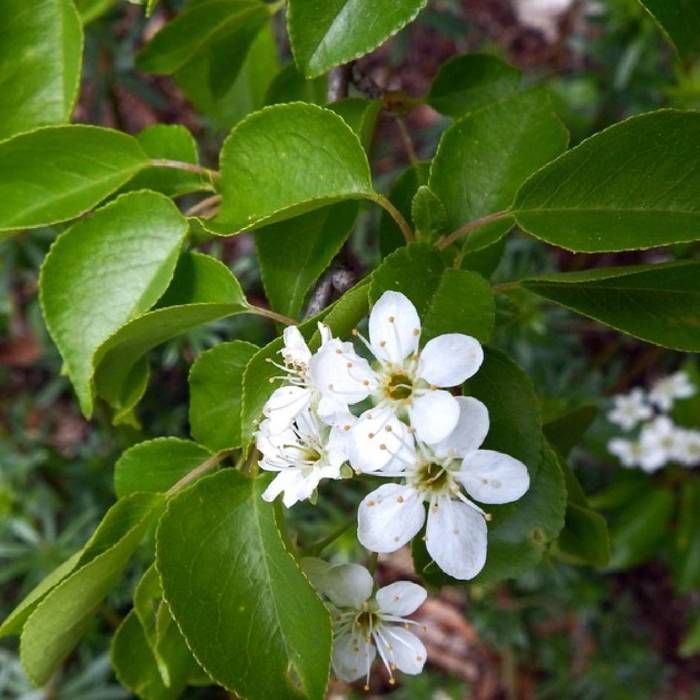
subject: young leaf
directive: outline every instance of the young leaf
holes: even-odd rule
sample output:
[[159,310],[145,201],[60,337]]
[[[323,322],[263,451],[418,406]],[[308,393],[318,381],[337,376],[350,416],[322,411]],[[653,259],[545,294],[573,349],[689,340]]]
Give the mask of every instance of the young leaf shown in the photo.
[[[191,133],[182,125],[155,124],[141,131],[136,137],[145,152],[150,158],[180,161],[185,163],[198,164],[199,160],[196,143]],[[160,192],[171,197],[175,197],[202,190],[213,189],[210,183],[206,182],[201,174],[167,167],[155,167],[137,174],[128,184],[128,190],[148,189]]]
[[150,494],[134,494],[116,505],[112,517],[117,518],[117,511],[124,511],[123,522],[118,522],[121,536],[113,541],[87,563],[83,564],[48,593],[29,616],[22,631],[20,646],[20,657],[25,671],[35,684],[43,686],[82,637],[92,620],[96,609],[115,584],[131,556],[138,546],[145,532],[164,504],[163,496]]
[[394,0],[390,3],[379,4],[370,0],[331,0],[320,3],[315,0],[290,0],[288,15],[289,34],[296,63],[307,77],[317,76],[338,65],[349,62],[370,52],[414,19],[426,4],[428,0]]
[[240,447],[242,443],[241,430],[241,409],[243,385],[243,373],[248,363],[259,348],[253,344],[242,341],[235,341],[228,343],[222,343],[202,354],[193,365],[189,375],[190,398],[189,411],[190,430],[195,440],[213,450]]
[[187,223],[172,202],[161,194],[143,191],[123,195],[88,218],[81,220],[57,238],[43,264],[40,279],[40,299],[48,329],[61,354],[85,415],[89,417],[93,411],[92,386],[95,352],[122,324],[151,307],[166,289],[173,274],[178,255],[187,231]]
[[116,190],[149,164],[149,159],[135,139],[124,133],[94,126],[73,125],[69,126],[47,127],[23,134],[0,143],[0,231],[43,226],[73,219],[93,207]]
[[224,144],[221,154],[221,190],[223,201],[220,214],[212,223],[214,230],[229,234],[294,217],[344,199],[373,198],[374,194],[366,155],[358,139],[342,118],[329,110],[306,104],[295,103],[269,107],[250,116],[234,128]]
[[700,201],[697,196],[700,186],[700,113],[671,110],[660,110],[628,119],[592,136],[533,175],[518,192],[514,205],[516,219],[522,228],[533,235],[557,246],[580,252],[635,250],[700,239]]
[[193,442],[173,437],[163,437],[139,443],[126,450],[116,462],[114,473],[114,486],[117,497],[121,498],[137,492],[163,493],[191,471],[211,457],[211,453],[207,448]]
[[4,0],[0,5],[0,140],[40,126],[68,122],[78,95],[82,60],[83,37],[81,21],[72,0]]
[[243,697],[290,699],[299,696],[289,675],[290,669],[308,699],[321,700],[324,696],[328,677],[331,646],[331,629],[328,613],[285,546],[275,520],[274,508],[260,497],[266,480],[251,480],[233,470],[229,469],[203,479],[171,500],[157,532],[157,567],[160,574],[165,598],[188,644],[200,664],[221,685]]
[[442,64],[432,83],[426,99],[427,103],[437,111],[454,118],[458,118],[506,96],[516,91],[520,82],[521,74],[519,70],[493,55],[472,53],[454,56]]
[[[567,131],[552,109],[547,93],[541,88],[534,88],[525,92],[516,93],[468,114],[453,124],[443,135],[431,167],[428,186],[443,204],[447,213],[447,227],[453,231],[466,223],[508,208],[520,186],[530,175],[562,152],[568,143]],[[464,245],[464,251],[473,251],[485,247],[504,235],[512,226],[511,218],[487,224],[471,232]]]
[[292,318],[299,317],[308,293],[316,281],[338,253],[349,235],[358,213],[357,202],[342,202],[295,218],[258,229],[254,234],[261,276],[267,297],[272,308]]
[[220,97],[225,94],[234,82],[245,60],[248,49],[269,18],[269,7],[259,0],[206,0],[189,6],[155,35],[137,57],[137,63],[141,69],[151,73],[171,75],[190,62],[206,57],[209,63],[208,83],[214,95]]
[[662,32],[674,47],[680,57],[685,60],[691,59],[695,54],[700,53],[700,8],[695,0],[639,0],[658,24]]
[[249,307],[239,283],[228,268],[222,262],[200,253],[186,253],[179,262],[171,284],[161,300],[158,308],[126,323],[97,348],[94,358],[95,372],[95,383],[98,394],[118,410],[118,418],[125,416],[143,395],[130,389],[135,385],[143,387],[134,377],[139,378],[143,371],[142,358],[153,348],[195,327],[222,318],[247,311]]
[[700,351],[700,262],[689,262],[610,268],[571,273],[563,273],[524,280],[523,286],[539,295],[565,307],[640,339],[666,347],[691,352]]

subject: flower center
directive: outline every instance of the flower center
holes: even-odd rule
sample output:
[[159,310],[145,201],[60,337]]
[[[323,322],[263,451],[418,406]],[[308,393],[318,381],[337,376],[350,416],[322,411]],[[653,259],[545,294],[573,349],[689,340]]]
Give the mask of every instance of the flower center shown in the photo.
[[354,620],[355,628],[359,630],[364,635],[368,635],[371,630],[376,629],[379,622],[378,616],[370,610],[363,610],[357,614]]
[[413,381],[405,372],[399,371],[391,374],[387,377],[384,388],[385,394],[388,399],[395,401],[400,401],[410,397],[413,390]]
[[452,478],[450,472],[444,465],[433,462],[423,462],[416,471],[413,480],[413,484],[416,489],[423,492],[436,493],[440,493],[450,489],[452,482]]

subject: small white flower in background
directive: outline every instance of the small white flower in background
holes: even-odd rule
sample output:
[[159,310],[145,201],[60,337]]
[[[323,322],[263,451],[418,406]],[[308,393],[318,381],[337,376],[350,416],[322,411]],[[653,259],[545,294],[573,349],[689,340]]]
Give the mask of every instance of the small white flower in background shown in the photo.
[[561,17],[573,4],[574,0],[512,0],[518,21],[524,25],[540,31],[550,43],[555,41],[559,34],[559,21]]
[[668,462],[675,460],[681,448],[681,437],[677,427],[668,416],[660,415],[642,426],[639,439],[642,452],[639,462],[642,469],[648,472],[653,472],[661,468]]
[[650,419],[653,415],[653,409],[649,404],[644,391],[639,388],[635,388],[627,394],[613,397],[613,408],[608,412],[607,416],[610,421],[620,426],[625,430],[630,430],[637,426],[640,422]]
[[685,466],[692,467],[700,465],[700,430],[677,428],[678,452],[676,457],[679,462]]
[[688,398],[692,396],[696,393],[696,389],[686,372],[679,371],[654,383],[649,393],[649,400],[662,411],[669,411],[672,407],[676,399]]
[[318,591],[329,599],[332,607],[334,627],[332,662],[336,676],[347,683],[365,677],[365,689],[369,690],[369,674],[373,662],[379,654],[393,684],[395,670],[414,676],[422,671],[427,655],[425,647],[419,638],[406,628],[419,623],[406,618],[423,604],[427,596],[425,589],[412,582],[400,581],[381,588],[372,596],[374,581],[368,569],[356,564],[330,565],[316,558],[302,559],[303,568]]
[[607,443],[608,451],[619,459],[623,466],[632,468],[640,466],[643,449],[639,441],[621,438],[613,438]]
[[[489,431],[489,419],[486,405],[471,397],[455,398],[459,411],[458,424],[444,440],[431,446],[410,441],[410,434],[397,437],[399,421],[389,422],[382,429],[360,418],[352,432],[350,452],[351,463],[357,470],[356,458],[362,457],[360,468],[366,467],[362,445],[370,455],[378,437],[385,442],[392,459],[389,470],[372,470],[378,476],[403,477],[403,483],[384,484],[364,498],[358,510],[358,540],[370,551],[385,553],[395,551],[409,542],[421,529],[426,521],[424,502],[428,504],[426,535],[426,550],[440,568],[454,578],[465,580],[472,578],[484,567],[487,550],[486,516],[482,509],[466,497],[463,491],[480,503],[501,504],[518,500],[529,489],[529,475],[525,465],[510,456],[490,450],[478,449]],[[394,452],[389,446],[396,437],[396,446]]]
[[[452,432],[460,415],[456,398],[444,389],[460,385],[477,372],[483,360],[483,351],[478,341],[470,336],[454,333],[441,335],[430,340],[419,350],[421,324],[416,309],[410,300],[400,292],[386,291],[374,305],[369,318],[369,341],[361,338],[376,360],[376,369],[357,354],[351,344],[335,340],[326,344],[309,362],[311,379],[325,398],[353,405],[370,397],[375,405],[370,416],[376,415],[376,408],[386,410],[381,415],[391,420],[390,416],[408,420],[418,439],[429,444],[439,442]],[[378,449],[382,436],[380,431],[375,434],[378,441],[374,449]]]
[[311,410],[305,409],[298,415],[290,427],[278,431],[269,418],[262,422],[256,435],[256,445],[262,456],[259,465],[262,469],[279,473],[262,495],[265,500],[272,501],[282,492],[284,505],[290,507],[299,501],[310,498],[322,479],[337,479],[341,477],[341,467],[347,460],[349,433],[354,417],[348,415],[345,423],[330,427],[321,422]]

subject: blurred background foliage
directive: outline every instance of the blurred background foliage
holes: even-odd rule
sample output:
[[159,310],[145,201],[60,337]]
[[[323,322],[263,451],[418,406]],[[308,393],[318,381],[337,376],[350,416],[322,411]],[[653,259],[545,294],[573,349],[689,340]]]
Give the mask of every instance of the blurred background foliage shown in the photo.
[[[571,566],[552,557],[519,581],[493,589],[446,590],[428,608],[430,661],[428,672],[393,689],[379,676],[372,687],[403,700],[427,698],[633,700],[700,697],[700,620],[691,628],[700,611],[700,591],[674,589],[669,572],[674,546],[641,513],[638,539],[655,545],[611,572]],[[262,343],[274,332],[265,320],[246,316],[209,325],[155,351],[152,385],[138,414],[143,428],[113,427],[105,414],[89,424],[83,420],[42,321],[36,296],[37,270],[57,230],[34,231],[0,244],[0,583],[3,591],[0,613],[3,617],[30,588],[81,545],[112,501],[112,465],[120,452],[133,443],[157,435],[187,435],[187,373],[193,359],[216,342],[236,337]],[[370,94],[376,88],[423,95],[439,65],[453,54],[479,50],[497,54],[521,68],[528,82],[545,81],[574,142],[627,116],[663,106],[700,107],[700,62],[681,65],[637,0],[549,0],[558,13],[542,15],[545,0],[434,0],[413,25],[355,66],[357,83]],[[255,60],[225,99],[214,104],[197,90],[196,75],[178,75],[175,81],[141,74],[134,68],[134,52],[184,3],[162,0],[152,18],[146,20],[142,8],[122,1],[82,0],[77,5],[88,19],[83,90],[74,120],[117,127],[133,134],[156,122],[184,124],[197,136],[204,164],[210,164],[227,129],[265,96],[280,102],[298,97],[324,101],[326,85],[301,81],[291,68],[273,83],[278,64],[290,61],[286,48],[278,57],[269,37],[254,50]],[[507,350],[528,372],[542,398],[545,418],[586,403],[606,409],[606,398],[683,366],[686,358],[619,335],[522,292],[499,296],[500,325],[495,344]],[[136,561],[130,576],[102,609],[85,644],[46,689],[34,690],[22,673],[10,641],[0,645],[0,697],[9,699],[100,700],[131,697],[114,681],[105,652],[108,638],[123,616],[141,565]],[[697,256],[697,249],[664,249],[632,254],[572,255],[513,233],[492,278],[495,284],[534,272]],[[616,534],[620,468],[604,449],[610,426],[599,416],[570,458],[595,505],[605,509]],[[366,212],[323,285],[359,275],[379,258],[376,218]],[[409,159],[394,118],[381,115],[371,157],[377,180],[387,191]],[[254,302],[263,295],[252,240],[244,236],[208,245],[210,252],[229,264]],[[301,536],[317,540],[321,521],[342,523],[362,492],[334,483],[334,499],[324,499],[323,519],[309,504],[294,511]],[[418,156],[430,156],[447,122],[425,106],[411,112],[406,119]],[[626,500],[643,503],[669,480],[625,472]],[[380,574],[388,581],[405,575],[409,559],[398,555],[380,563]],[[188,689],[187,698],[227,697],[221,691]],[[688,413],[690,423],[700,427],[700,408]],[[339,687],[333,697],[361,697]]]

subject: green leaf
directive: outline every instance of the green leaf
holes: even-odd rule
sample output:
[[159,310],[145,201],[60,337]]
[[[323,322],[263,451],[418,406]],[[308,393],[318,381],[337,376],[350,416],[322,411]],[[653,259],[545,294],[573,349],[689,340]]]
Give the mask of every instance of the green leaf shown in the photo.
[[474,271],[489,279],[494,273],[498,266],[503,256],[506,246],[506,238],[501,238],[496,242],[478,250],[470,252],[462,252],[460,268]]
[[149,164],[149,160],[140,145],[133,137],[120,132],[93,126],[72,125],[45,128],[19,135],[0,144],[0,231],[44,226],[72,219],[92,208]]
[[174,78],[178,86],[200,112],[208,116],[217,128],[228,130],[249,114],[263,106],[266,92],[278,69],[277,49],[269,23],[259,33],[250,48],[236,79],[224,95],[215,94],[209,84],[209,77],[212,70],[210,56],[204,55],[188,63],[175,73]]
[[328,678],[331,644],[331,628],[328,614],[294,559],[286,549],[275,519],[273,506],[260,498],[265,480],[251,480],[230,468],[203,479],[171,500],[157,532],[157,567],[160,574],[165,598],[188,644],[198,661],[216,682],[241,696],[273,700],[299,697],[292,684],[296,679],[307,698],[320,700],[324,697]]
[[647,10],[657,23],[663,33],[682,59],[689,59],[700,52],[700,8],[695,0],[640,0],[640,2]]
[[116,0],[75,0],[75,5],[83,24],[86,25],[104,14],[116,4]]
[[174,437],[163,437],[139,443],[126,450],[115,463],[114,486],[117,497],[121,498],[137,492],[162,493],[166,491],[191,471],[211,457],[211,453],[207,448],[193,442]]
[[265,95],[264,104],[269,105],[280,104],[298,101],[322,106],[326,102],[327,80],[325,76],[321,76],[308,80],[301,74],[293,63],[289,63],[281,68],[271,82]]
[[696,590],[700,587],[700,538],[698,534],[700,530],[700,482],[695,477],[684,482],[681,488],[673,550],[671,556],[671,563],[672,577],[675,589],[679,594],[684,595]]
[[643,563],[656,555],[662,542],[668,533],[671,519],[675,508],[675,499],[671,490],[648,488],[644,498],[635,500],[621,512],[619,518],[611,527],[612,555],[608,566],[609,570],[622,570]]
[[94,542],[92,547],[96,555],[89,562],[85,563],[50,591],[37,606],[27,620],[22,631],[20,646],[20,657],[25,671],[36,685],[44,685],[73,649],[88,628],[98,607],[117,581],[131,556],[138,546],[146,530],[164,504],[163,496],[148,494],[134,494],[115,505],[111,514],[120,535],[117,539],[112,531],[112,541],[106,540],[99,555]]
[[700,262],[681,262],[667,264],[597,269],[583,272],[563,273],[522,280],[522,286],[558,304],[633,336],[658,345],[688,352],[700,352]]
[[370,151],[376,124],[383,105],[382,100],[370,100],[354,97],[349,97],[327,104],[328,109],[340,115],[357,135],[367,153]]
[[700,653],[700,616],[697,613],[690,625],[686,635],[683,640],[679,649],[679,655],[685,658],[693,656]]
[[437,111],[454,118],[458,118],[469,112],[476,110],[513,93],[518,89],[521,77],[520,71],[494,55],[473,53],[453,57],[442,64],[432,83],[426,99],[427,103]]
[[463,333],[474,337],[482,343],[488,342],[493,332],[495,320],[495,302],[491,286],[478,273],[457,269],[446,269],[442,276],[427,313],[422,319],[423,323],[421,343],[444,333]]
[[197,441],[213,450],[220,450],[240,447],[242,443],[241,428],[241,409],[243,385],[243,373],[249,361],[258,350],[257,346],[243,341],[235,341],[228,343],[222,343],[202,354],[193,365],[189,375],[190,398],[189,411],[190,431]]
[[340,251],[352,228],[358,213],[357,202],[342,202],[295,218],[258,229],[255,233],[255,238],[260,271],[266,294],[272,308],[292,318],[298,318],[301,314],[306,297],[317,280]]
[[447,233],[448,223],[447,212],[443,204],[427,186],[421,185],[417,190],[411,202],[411,217],[415,225],[418,238],[425,241],[434,241],[442,234]]
[[89,417],[93,409],[92,388],[95,355],[98,349],[122,324],[151,307],[166,289],[172,276],[180,249],[187,233],[187,223],[172,202],[162,195],[146,191],[126,194],[97,211],[92,217],[81,220],[57,238],[43,264],[40,279],[40,297],[44,315],[49,331],[63,358],[66,370],[78,396],[84,414]]
[[[464,224],[490,214],[508,209],[520,186],[530,175],[562,152],[567,147],[568,133],[551,107],[547,93],[541,88],[534,88],[527,91],[511,95],[468,114],[456,122],[443,134],[431,167],[428,186],[443,204],[447,213],[447,227],[454,231]],[[510,218],[488,224],[471,232],[464,245],[464,251],[478,250],[498,240],[513,226]]]
[[598,414],[598,409],[595,405],[585,404],[560,415],[543,426],[544,433],[551,445],[564,457],[568,456],[569,452],[578,444]]
[[290,0],[288,14],[289,34],[296,63],[307,77],[317,76],[340,64],[347,63],[372,51],[414,19],[426,4],[428,0],[394,0],[390,3],[379,4],[370,0],[329,0],[322,2],[315,0]]
[[565,524],[557,539],[556,546],[556,553],[563,559],[572,563],[583,564],[588,564],[599,567],[607,566],[610,558],[610,543],[606,521],[604,517],[587,507],[569,502],[566,509]]
[[522,228],[533,235],[557,246],[581,252],[634,250],[700,239],[700,171],[696,167],[700,154],[700,113],[669,110],[661,110],[628,119],[592,136],[533,175],[518,192],[514,205],[516,219]]
[[357,137],[340,117],[329,110],[308,104],[294,103],[269,107],[252,115],[236,126],[224,143],[221,153],[221,177],[220,186],[223,199],[220,215],[212,223],[216,231],[232,233],[291,218],[345,199],[374,198],[367,156]]
[[118,416],[124,416],[141,396],[124,389],[129,389],[143,370],[140,360],[153,348],[197,326],[250,310],[239,283],[228,268],[217,260],[201,253],[188,253],[179,260],[171,285],[165,293],[157,309],[133,319],[124,325],[99,346],[95,354],[95,383],[98,394],[118,410]]
[[[349,290],[329,308],[322,311],[323,323],[328,326],[335,337],[345,338],[349,337],[352,331],[369,312],[369,300],[368,296],[369,286],[366,280],[357,284]],[[316,350],[320,345],[320,332],[316,329],[309,342],[309,346],[312,351]],[[314,318],[309,320],[309,325],[313,327]]]
[[[157,124],[146,128],[136,136],[144,151],[150,158],[172,160],[195,164],[199,163],[197,145],[191,133],[182,125]],[[129,190],[148,189],[160,192],[171,197],[175,197],[202,190],[213,189],[210,183],[206,182],[200,174],[172,168],[158,167],[149,169],[136,175],[128,184]]]
[[159,31],[137,56],[137,64],[141,69],[151,73],[171,75],[190,62],[206,57],[209,67],[208,83],[214,95],[220,97],[230,89],[244,63],[248,50],[270,15],[269,6],[258,0],[208,0],[187,6],[178,16]]
[[427,312],[440,283],[444,267],[442,256],[434,247],[421,243],[415,243],[398,249],[385,258],[372,274],[369,294],[371,303],[376,302],[384,291],[391,290],[401,292],[407,296],[416,307],[419,317],[423,318]]
[[0,5],[0,140],[41,126],[66,122],[70,119],[78,94],[82,60],[83,37],[81,21],[72,0],[4,0]]

